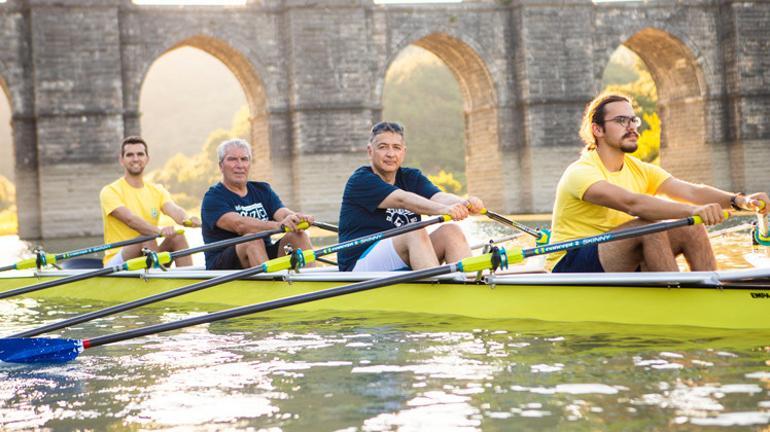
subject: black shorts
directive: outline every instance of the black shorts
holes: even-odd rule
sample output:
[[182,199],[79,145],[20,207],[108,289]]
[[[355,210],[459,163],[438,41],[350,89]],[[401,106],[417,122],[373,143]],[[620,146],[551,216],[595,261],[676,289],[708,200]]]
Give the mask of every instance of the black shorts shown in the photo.
[[592,272],[601,273],[605,272],[599,260],[598,248],[598,244],[590,245],[568,251],[558,262],[551,272],[556,273],[573,273]]
[[[210,269],[213,270],[239,270],[243,268],[237,254],[235,245],[226,248],[219,254],[216,260]],[[278,255],[279,242],[274,243],[268,240],[265,244],[266,251],[269,259],[275,259]]]

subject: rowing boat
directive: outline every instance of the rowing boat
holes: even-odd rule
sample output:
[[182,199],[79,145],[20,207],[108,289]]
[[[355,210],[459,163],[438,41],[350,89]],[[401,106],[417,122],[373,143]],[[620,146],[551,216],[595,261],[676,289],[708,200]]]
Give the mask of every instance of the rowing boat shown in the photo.
[[[691,326],[742,329],[770,329],[770,268],[710,272],[573,274],[527,273],[496,274],[477,280],[471,275],[455,274],[414,283],[399,284],[369,291],[292,306],[291,310],[323,313],[346,312],[367,313],[378,312],[458,315],[484,319],[527,319],[568,322],[607,322],[629,324]],[[393,273],[341,273],[325,267],[294,273],[281,272],[259,275],[166,300],[162,304],[209,312],[229,307],[246,305],[386,276]],[[52,306],[74,300],[84,308],[121,303],[227,274],[223,271],[174,269],[169,271],[125,272],[81,281],[24,295]],[[77,274],[84,270],[37,271],[36,273],[12,272],[0,276],[0,292],[38,282]]]

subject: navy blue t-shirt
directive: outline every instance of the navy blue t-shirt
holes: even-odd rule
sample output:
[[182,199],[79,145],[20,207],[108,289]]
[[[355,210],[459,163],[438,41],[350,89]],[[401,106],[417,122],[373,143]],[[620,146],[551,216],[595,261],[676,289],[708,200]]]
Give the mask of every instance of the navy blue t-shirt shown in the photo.
[[[355,171],[348,181],[345,188],[342,201],[339,222],[339,241],[343,242],[421,220],[421,216],[405,209],[381,209],[377,208],[384,199],[397,189],[415,193],[428,199],[440,191],[437,187],[430,182],[418,169],[410,168],[398,168],[394,185],[389,184],[371,170],[371,166],[362,166]],[[356,262],[363,253],[371,244],[340,251],[337,257],[340,271],[351,271],[354,267]]]
[[[226,188],[221,182],[209,188],[203,198],[201,210],[203,239],[206,244],[217,241],[238,237],[237,233],[221,229],[215,225],[225,213],[234,212],[246,217],[250,217],[266,221],[272,220],[275,213],[284,206],[280,199],[268,183],[248,181],[246,196],[242,197]],[[210,269],[223,249],[205,251],[206,267]]]

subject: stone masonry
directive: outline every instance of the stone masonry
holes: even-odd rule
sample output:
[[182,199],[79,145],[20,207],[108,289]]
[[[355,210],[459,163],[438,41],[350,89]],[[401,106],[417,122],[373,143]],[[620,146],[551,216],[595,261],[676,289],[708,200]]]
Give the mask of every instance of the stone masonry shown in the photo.
[[599,90],[601,75],[611,53],[622,43],[638,54],[651,70],[658,87],[663,128],[662,164],[677,176],[735,191],[768,190],[770,174],[763,161],[770,159],[770,5],[766,0],[655,0],[627,3],[593,3],[589,0],[479,0],[450,4],[376,6],[371,0],[249,0],[245,6],[138,6],[127,0],[10,0],[0,4],[0,84],[11,105],[21,237],[44,238],[101,234],[98,190],[120,174],[115,159],[116,144],[127,134],[139,134],[139,92],[150,65],[164,53],[181,46],[197,47],[222,61],[240,81],[251,109],[252,143],[259,154],[270,155],[254,162],[258,178],[270,180],[290,207],[315,214],[325,220],[336,220],[344,182],[357,165],[364,164],[367,129],[381,117],[384,78],[389,65],[403,47],[413,44],[433,52],[446,63],[459,82],[465,103],[466,165],[470,192],[483,198],[490,209],[508,212],[550,212],[556,184],[564,168],[577,157],[581,146],[576,132],[583,107]]

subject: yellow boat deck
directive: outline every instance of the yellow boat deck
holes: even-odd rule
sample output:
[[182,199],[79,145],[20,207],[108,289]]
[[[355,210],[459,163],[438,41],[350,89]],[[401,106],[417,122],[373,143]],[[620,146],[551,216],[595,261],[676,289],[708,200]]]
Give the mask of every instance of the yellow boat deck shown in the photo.
[[[536,274],[497,275],[483,283],[457,275],[421,282],[396,285],[293,306],[295,311],[327,311],[388,312],[467,316],[485,319],[510,319],[514,318],[569,322],[607,322],[631,324],[674,325],[745,329],[770,328],[770,275],[767,268],[727,272],[639,274],[571,275]],[[203,311],[210,311],[256,303],[348,284],[356,281],[379,277],[384,274],[358,274],[310,271],[298,275],[278,274],[262,275],[209,288],[163,301]],[[180,271],[131,273],[95,278],[30,293],[20,296],[53,303],[60,299],[74,299],[85,305],[107,306],[129,301],[198,282],[226,272]],[[38,279],[30,274],[10,273],[0,279],[0,292],[51,279],[53,274],[70,275],[77,271],[43,272]]]

